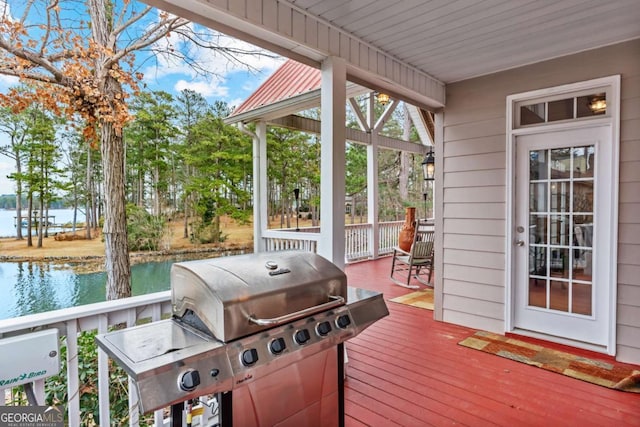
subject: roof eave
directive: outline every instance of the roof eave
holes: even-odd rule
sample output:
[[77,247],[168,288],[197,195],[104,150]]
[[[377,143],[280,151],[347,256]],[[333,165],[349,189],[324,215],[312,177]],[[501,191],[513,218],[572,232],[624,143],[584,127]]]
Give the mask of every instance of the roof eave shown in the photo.
[[[234,115],[234,114],[224,119],[224,122],[228,124],[256,122],[257,121],[268,121],[309,109],[309,108],[320,107],[321,89],[316,89],[282,100],[255,108],[251,110]],[[370,90],[352,82],[347,82],[347,98],[368,92]]]

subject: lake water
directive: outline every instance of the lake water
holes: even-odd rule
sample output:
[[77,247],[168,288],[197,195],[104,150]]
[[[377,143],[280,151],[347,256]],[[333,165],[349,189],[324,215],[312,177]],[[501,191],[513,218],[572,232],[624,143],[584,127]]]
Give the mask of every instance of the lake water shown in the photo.
[[[77,274],[69,269],[62,269],[55,264],[34,262],[6,262],[0,264],[0,319],[4,319],[53,310],[98,302],[105,301],[105,294],[106,275],[103,271],[99,273]],[[139,263],[131,267],[132,273],[132,295],[141,295],[170,289],[170,268],[174,261]]]
[[[16,232],[15,221],[16,211],[14,210],[0,210],[0,237],[16,237]],[[49,209],[49,217],[53,216],[55,218],[50,218],[50,221],[56,224],[62,224],[71,223],[73,219],[73,209]],[[77,212],[77,217],[76,221],[84,223],[85,219],[85,214],[79,210]],[[50,227],[49,229],[49,233],[54,233],[60,231],[62,229]],[[26,236],[26,226],[23,229],[23,235]]]

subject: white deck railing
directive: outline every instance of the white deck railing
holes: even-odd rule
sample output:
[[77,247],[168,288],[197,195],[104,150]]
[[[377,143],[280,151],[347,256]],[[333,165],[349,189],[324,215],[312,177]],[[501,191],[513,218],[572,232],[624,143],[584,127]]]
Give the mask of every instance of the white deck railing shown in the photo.
[[[0,320],[0,339],[28,333],[42,329],[57,328],[63,344],[67,347],[66,360],[61,361],[67,367],[68,425],[74,427],[81,425],[81,416],[88,408],[80,408],[80,391],[82,387],[80,380],[78,350],[78,337],[81,332],[86,331],[108,332],[110,328],[119,325],[132,326],[141,322],[157,321],[171,314],[170,291],[157,293],[36,314],[15,318]],[[291,249],[298,249],[316,252],[319,236],[318,229],[297,232],[269,230],[265,235],[267,250],[272,251]],[[374,257],[371,243],[372,224],[358,224],[345,226],[346,263]],[[97,366],[98,380],[99,418],[96,423],[103,426],[112,426],[110,417],[108,356],[98,348]],[[398,235],[403,221],[380,223],[378,255],[388,254],[397,242]],[[139,426],[139,420],[136,390],[129,379],[129,426]],[[43,404],[45,395],[45,380],[39,380],[33,386],[39,404]],[[154,412],[155,425],[160,426],[165,424],[163,410]],[[10,393],[12,389],[0,389],[0,405],[6,405],[5,393]]]
[[[317,244],[320,237],[318,226],[311,228],[303,228],[298,232],[291,230],[267,230],[263,235],[267,251],[275,251],[291,249],[299,249],[313,252],[317,252]],[[349,224],[345,226],[345,263],[374,258],[372,243],[373,225],[368,224]],[[393,246],[397,245],[398,235],[404,221],[379,222],[378,256],[392,253]]]
[[[67,346],[66,359],[60,361],[67,365],[68,425],[72,427],[81,426],[81,412],[87,409],[80,407],[80,383],[78,349],[78,335],[84,331],[96,331],[104,334],[111,327],[124,324],[128,327],[143,321],[157,321],[171,313],[170,290],[157,293],[111,301],[92,304],[15,318],[0,320],[0,337],[16,336],[42,329],[57,328],[63,344]],[[110,426],[108,356],[98,349],[97,367],[98,377],[99,420],[95,423],[103,426]],[[129,401],[130,425],[138,426],[138,410],[135,389],[129,379]],[[45,379],[34,383],[34,391],[39,404],[44,404],[45,388]],[[155,425],[163,425],[163,411],[157,411],[154,415]],[[6,393],[12,390],[0,390],[0,405],[6,405]]]

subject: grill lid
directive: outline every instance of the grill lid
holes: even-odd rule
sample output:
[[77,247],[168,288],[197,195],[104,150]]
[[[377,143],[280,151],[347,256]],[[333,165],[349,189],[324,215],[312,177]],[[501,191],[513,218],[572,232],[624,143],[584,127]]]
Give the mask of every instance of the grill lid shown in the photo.
[[284,251],[243,255],[177,263],[173,264],[171,271],[172,302],[174,315],[208,332],[221,341],[227,342],[251,334],[345,303],[347,292],[346,274],[336,266],[321,256],[304,251]]

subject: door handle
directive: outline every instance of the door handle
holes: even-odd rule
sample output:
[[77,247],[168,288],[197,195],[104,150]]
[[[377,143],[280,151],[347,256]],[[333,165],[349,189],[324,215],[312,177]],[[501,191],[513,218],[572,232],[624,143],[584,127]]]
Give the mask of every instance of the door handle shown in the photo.
[[518,240],[514,243],[518,246],[521,247],[525,245],[525,242],[522,240]]

